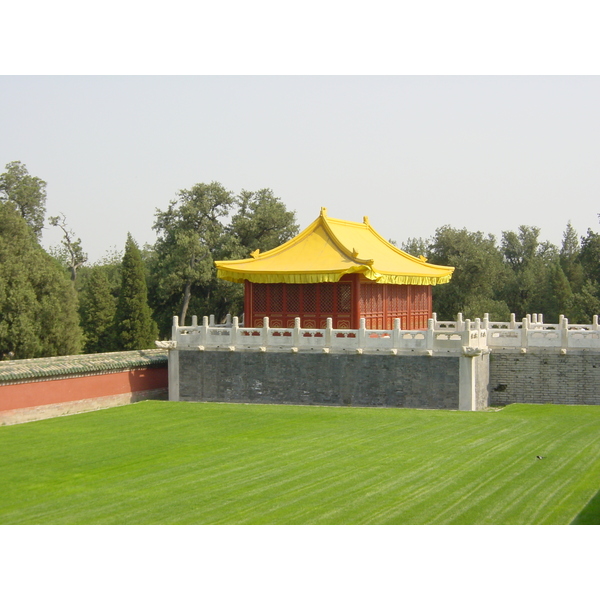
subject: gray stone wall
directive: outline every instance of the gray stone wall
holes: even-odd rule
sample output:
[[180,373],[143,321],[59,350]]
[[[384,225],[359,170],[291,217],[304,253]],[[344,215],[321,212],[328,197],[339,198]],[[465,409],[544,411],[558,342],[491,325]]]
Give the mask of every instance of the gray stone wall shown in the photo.
[[583,351],[561,354],[555,351],[529,351],[525,354],[494,351],[490,357],[490,376],[489,391],[490,405],[504,405],[512,403],[595,404],[600,404],[600,353]]
[[415,356],[258,352],[178,351],[179,399],[185,401],[215,401],[260,403],[339,405],[458,409],[459,397],[459,356]]

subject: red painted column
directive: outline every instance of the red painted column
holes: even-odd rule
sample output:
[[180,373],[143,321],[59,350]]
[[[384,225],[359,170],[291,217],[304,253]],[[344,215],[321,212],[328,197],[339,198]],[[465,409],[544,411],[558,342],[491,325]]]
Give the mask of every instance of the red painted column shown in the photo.
[[361,293],[359,275],[355,273],[352,277],[352,300],[351,329],[358,329],[359,327],[361,315],[360,312],[360,295]]
[[245,280],[244,311],[244,323],[246,327],[251,327],[253,320],[252,294],[252,284],[249,280]]

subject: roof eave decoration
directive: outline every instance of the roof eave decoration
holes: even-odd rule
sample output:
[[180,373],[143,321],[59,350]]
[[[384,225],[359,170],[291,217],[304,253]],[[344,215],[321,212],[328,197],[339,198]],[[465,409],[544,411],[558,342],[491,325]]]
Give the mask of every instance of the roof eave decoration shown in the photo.
[[[377,283],[403,285],[438,285],[450,281],[454,268],[426,263],[424,257],[416,258],[395,247],[377,233],[370,224],[368,217],[364,217],[363,224],[328,218],[326,209],[322,208],[319,217],[296,237],[276,248],[263,253],[258,250],[251,253],[251,258],[229,261],[216,261],[217,275],[221,279],[238,283],[249,281],[255,283],[285,283],[298,284],[307,283],[338,282],[345,274],[358,273]],[[347,238],[345,242],[339,236]]]

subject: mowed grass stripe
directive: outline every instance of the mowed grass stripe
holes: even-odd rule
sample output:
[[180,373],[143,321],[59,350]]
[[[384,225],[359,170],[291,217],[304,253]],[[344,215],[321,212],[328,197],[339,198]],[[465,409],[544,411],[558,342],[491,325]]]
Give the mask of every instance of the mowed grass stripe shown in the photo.
[[[538,406],[512,406],[498,412],[474,413],[417,410],[144,402],[129,406],[0,429],[0,523],[482,523],[570,523],[600,488],[600,407]],[[548,457],[540,462],[534,458],[540,452]]]
[[[489,506],[491,497],[503,495],[502,506],[506,501],[503,490],[511,487],[513,481],[529,469],[536,461],[536,450],[545,436],[542,431],[532,432],[519,423],[509,431],[505,430],[500,432],[500,439],[494,438],[488,441],[486,450],[480,454],[475,454],[462,464],[456,464],[453,473],[454,482],[453,491],[446,497],[446,507],[430,520],[434,524],[462,521],[462,516],[471,512],[480,513],[478,506]],[[523,491],[518,487],[517,494]]]

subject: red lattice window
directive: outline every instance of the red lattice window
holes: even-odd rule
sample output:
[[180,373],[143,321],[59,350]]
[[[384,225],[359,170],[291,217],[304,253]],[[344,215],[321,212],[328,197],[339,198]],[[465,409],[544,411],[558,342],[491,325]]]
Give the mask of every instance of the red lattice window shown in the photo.
[[[249,284],[251,291],[249,295],[252,299],[252,311],[248,319],[254,324],[256,319],[261,319],[265,316],[270,316],[271,327],[275,327],[275,319],[281,320],[282,327],[293,327],[294,317],[298,316],[302,317],[302,327],[324,327],[327,318],[332,318],[334,328],[349,328],[352,323],[351,316],[353,312],[353,284],[347,281],[343,283],[296,284]],[[375,307],[382,303],[381,293],[375,287],[383,287],[373,285],[367,301]]]
[[337,309],[339,313],[350,313],[351,309],[351,284],[347,283],[338,283]]
[[287,301],[287,312],[292,313],[300,313],[300,290],[298,285],[294,284],[289,284],[286,289]]
[[303,308],[305,313],[316,313],[317,305],[317,284],[308,284],[304,286],[303,293]]
[[320,313],[333,313],[334,309],[334,284],[329,283],[325,283],[320,285]]
[[267,312],[267,284],[254,284],[253,289],[253,307],[255,313],[263,313]]
[[270,308],[271,312],[279,313],[283,312],[283,284],[279,283],[280,284],[272,284],[270,291]]

